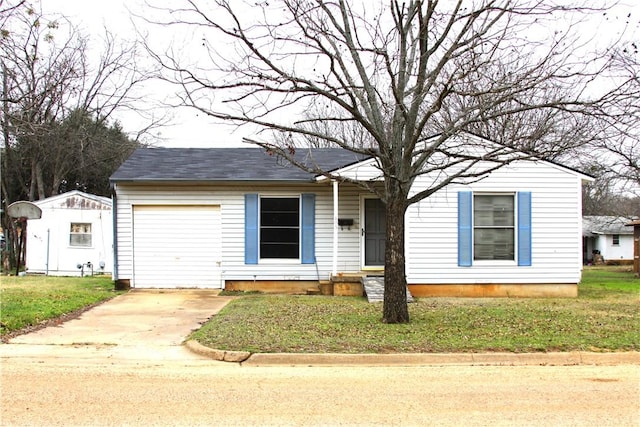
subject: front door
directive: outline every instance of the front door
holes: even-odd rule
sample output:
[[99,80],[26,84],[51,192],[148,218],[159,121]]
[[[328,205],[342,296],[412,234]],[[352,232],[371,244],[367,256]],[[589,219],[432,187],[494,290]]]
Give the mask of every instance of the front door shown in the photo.
[[378,199],[365,198],[364,201],[364,267],[380,267],[384,266],[386,231],[385,208],[384,204]]

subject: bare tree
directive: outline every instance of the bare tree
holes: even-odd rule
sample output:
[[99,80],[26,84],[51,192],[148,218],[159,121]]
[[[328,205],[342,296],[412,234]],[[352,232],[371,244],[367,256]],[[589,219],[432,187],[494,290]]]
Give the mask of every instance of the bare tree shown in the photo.
[[[198,35],[198,59],[181,58],[173,49],[152,52],[165,71],[164,78],[181,86],[181,104],[196,108],[209,116],[259,129],[246,140],[296,163],[292,152],[311,143],[338,146],[376,159],[380,180],[354,183],[378,195],[386,207],[385,281],[383,322],[393,323],[409,322],[405,291],[404,219],[407,208],[450,184],[478,180],[513,160],[555,156],[566,148],[567,122],[610,94],[595,89],[594,80],[608,59],[588,52],[588,43],[574,33],[578,21],[593,9],[563,6],[541,0],[408,1],[371,2],[282,0],[246,3],[218,0],[214,7],[187,0],[182,8],[159,9],[170,13],[162,25],[186,26]],[[482,132],[487,123],[506,129],[498,143],[472,147],[471,139],[451,139],[467,130]],[[428,174],[432,185],[412,193],[415,179]],[[350,181],[325,170],[306,168],[335,180]],[[540,138],[542,126],[534,121],[552,123]],[[580,134],[569,145],[580,143]]]
[[640,54],[637,42],[629,42],[614,50],[612,56],[613,61],[611,74],[625,82],[624,91],[626,96],[614,98],[603,107],[601,129],[603,137],[597,147],[602,155],[602,163],[608,165],[607,172],[615,177],[625,190],[633,192],[640,197],[640,128],[638,124],[640,120]]
[[577,158],[583,169],[588,169],[596,177],[596,181],[586,186],[583,193],[583,205],[585,214],[596,215],[611,215],[631,217],[640,217],[640,209],[638,205],[640,198],[640,126],[640,72],[639,51],[637,42],[630,40],[625,41],[617,40],[609,50],[611,61],[606,71],[611,78],[621,83],[618,96],[605,98],[594,111],[590,118],[593,140],[579,151]]
[[[27,189],[25,194],[14,194],[4,187],[6,198],[12,201],[18,196],[36,200],[56,194],[65,175],[78,164],[68,155],[68,141],[56,137],[54,130],[76,110],[95,118],[96,124],[111,125],[114,112],[132,109],[140,94],[135,91],[145,81],[149,79],[149,74],[137,66],[138,46],[134,43],[119,42],[110,32],[105,31],[103,50],[92,57],[88,45],[88,38],[63,17],[46,16],[27,6],[14,9],[0,43],[0,57],[2,68],[3,134],[7,172],[14,166],[16,174],[9,174],[4,181],[15,179],[14,188]],[[145,129],[162,124],[153,120]],[[13,158],[19,146],[22,158]]]
[[[37,200],[57,194],[63,189],[92,188],[105,193],[110,173],[119,165],[110,160],[128,156],[137,144],[129,139],[113,119],[114,111],[130,108],[139,95],[134,92],[150,75],[137,67],[137,44],[120,42],[109,32],[105,31],[104,50],[92,57],[87,38],[71,23],[63,17],[46,16],[30,6],[21,2],[2,12],[3,26],[0,38],[0,65],[2,72],[1,108],[2,114],[1,188],[3,208],[17,200]],[[3,227],[9,231],[14,227],[11,221],[3,216]],[[109,153],[97,164],[96,152]],[[93,164],[95,175],[88,174],[85,168]],[[88,181],[103,180],[101,185]]]

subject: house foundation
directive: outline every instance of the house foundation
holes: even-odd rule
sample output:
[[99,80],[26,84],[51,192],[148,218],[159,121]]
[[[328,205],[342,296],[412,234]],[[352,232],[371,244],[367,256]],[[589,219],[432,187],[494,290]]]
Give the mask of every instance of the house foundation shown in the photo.
[[578,296],[578,284],[411,284],[408,286],[411,293],[414,297],[491,297],[547,298],[573,298]]
[[[280,294],[303,295],[311,293],[320,293],[319,281],[276,280],[226,280],[224,290],[231,291],[250,292],[254,291],[265,293]],[[315,292],[308,292],[312,290]]]

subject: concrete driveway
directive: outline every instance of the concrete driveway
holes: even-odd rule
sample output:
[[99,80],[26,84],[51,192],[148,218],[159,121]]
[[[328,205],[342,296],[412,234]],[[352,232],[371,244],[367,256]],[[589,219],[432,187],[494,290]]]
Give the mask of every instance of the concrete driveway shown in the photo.
[[8,344],[0,346],[1,353],[10,352],[14,357],[20,353],[24,356],[40,354],[79,355],[79,348],[88,351],[87,357],[101,355],[111,358],[137,359],[144,358],[200,358],[184,348],[182,343],[189,333],[223,308],[233,297],[218,297],[219,291],[190,289],[168,290],[133,290],[110,300],[83,313],[80,317],[55,326],[49,327],[11,339]]

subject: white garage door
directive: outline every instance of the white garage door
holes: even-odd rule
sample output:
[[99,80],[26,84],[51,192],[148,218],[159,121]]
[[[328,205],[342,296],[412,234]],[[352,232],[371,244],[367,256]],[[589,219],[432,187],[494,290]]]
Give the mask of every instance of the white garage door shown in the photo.
[[140,288],[173,288],[180,287],[221,288],[220,263],[221,258],[220,229],[220,206],[150,206],[138,205],[133,207],[134,270],[133,287]]

